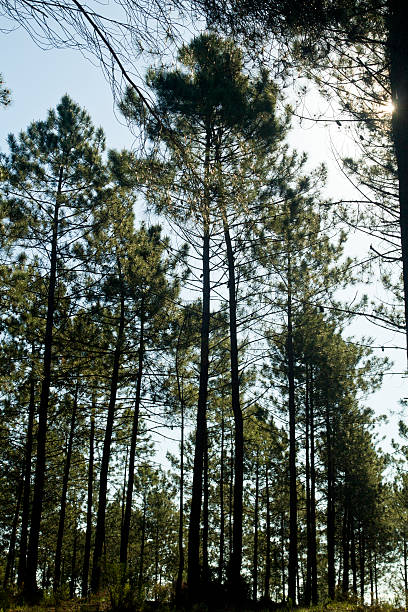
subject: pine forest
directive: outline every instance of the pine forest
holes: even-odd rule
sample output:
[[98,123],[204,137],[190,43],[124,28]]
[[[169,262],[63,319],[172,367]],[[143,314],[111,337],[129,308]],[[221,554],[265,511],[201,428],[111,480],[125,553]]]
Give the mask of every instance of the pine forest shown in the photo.
[[[9,44],[0,64],[0,421],[0,607],[3,612],[57,610],[87,612],[304,610],[408,611],[408,417],[407,413],[408,299],[408,4],[403,0],[89,0],[0,0],[0,44]],[[68,67],[61,94],[47,70],[53,61],[63,84],[62,52],[77,75],[72,90]],[[100,77],[101,91],[85,81],[92,72]],[[109,112],[96,114],[107,99]]]

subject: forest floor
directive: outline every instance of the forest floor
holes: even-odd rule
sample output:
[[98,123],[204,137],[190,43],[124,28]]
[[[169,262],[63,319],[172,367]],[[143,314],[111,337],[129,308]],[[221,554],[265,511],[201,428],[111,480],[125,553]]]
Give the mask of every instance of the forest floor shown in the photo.
[[[66,601],[61,601],[56,604],[43,603],[33,606],[12,606],[6,608],[0,607],[0,612],[34,612],[113,612],[112,608],[107,601],[102,601],[97,604],[90,604],[80,600],[68,600]],[[370,606],[362,606],[362,604],[333,602],[307,608],[304,607],[258,608],[256,612],[288,612],[291,610],[296,610],[296,612],[402,612],[407,609],[393,606],[389,604],[385,604]],[[177,609],[166,604],[153,604],[149,603],[143,606],[131,609],[121,610],[117,610],[114,612],[184,612],[184,610]],[[210,608],[204,604],[194,606],[192,612],[254,612],[254,607],[250,610],[231,608],[216,609]]]

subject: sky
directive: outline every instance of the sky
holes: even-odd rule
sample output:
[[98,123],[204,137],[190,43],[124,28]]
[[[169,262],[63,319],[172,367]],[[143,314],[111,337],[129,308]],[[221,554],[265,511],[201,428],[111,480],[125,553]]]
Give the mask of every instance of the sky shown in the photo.
[[[0,22],[0,69],[6,84],[11,90],[12,104],[5,109],[0,109],[0,150],[7,152],[7,134],[24,130],[31,121],[45,118],[48,109],[55,107],[66,92],[90,114],[95,125],[101,125],[105,131],[108,148],[131,148],[134,142],[134,137],[116,110],[109,84],[105,79],[99,66],[90,62],[77,51],[68,49],[57,49],[43,50],[36,46],[24,30],[19,29],[7,34],[2,32]],[[408,396],[407,379],[392,372],[403,372],[406,368],[403,350],[390,349],[386,346],[403,346],[403,337],[380,329],[359,318],[352,324],[350,331],[357,339],[364,335],[374,336],[376,346],[385,346],[384,352],[378,351],[378,355],[386,355],[395,362],[392,370],[385,375],[382,390],[369,397],[366,403],[378,414],[386,414],[389,418],[389,425],[382,424],[379,436],[386,436],[382,447],[389,452],[391,438],[397,438],[397,423],[402,414],[399,400]],[[329,179],[326,192],[333,200],[350,199],[353,194],[352,188],[341,173],[333,159],[331,148],[333,144],[343,153],[348,152],[352,146],[350,140],[336,124],[331,124],[330,130],[322,123],[316,125],[306,121],[300,126],[295,126],[290,137],[290,144],[300,150],[308,151],[311,167],[326,161],[329,172]],[[369,240],[351,232],[348,247],[349,254],[363,256],[368,252]],[[369,290],[372,294],[381,293],[381,289],[374,283]]]

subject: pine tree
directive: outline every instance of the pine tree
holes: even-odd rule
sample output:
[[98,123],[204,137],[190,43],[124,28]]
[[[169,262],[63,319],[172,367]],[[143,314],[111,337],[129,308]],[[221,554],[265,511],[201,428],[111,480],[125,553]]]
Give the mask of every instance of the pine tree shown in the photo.
[[54,330],[54,318],[57,305],[58,287],[72,252],[73,240],[79,240],[88,222],[88,218],[96,199],[95,195],[101,188],[106,180],[101,158],[104,142],[102,130],[95,130],[88,115],[75,104],[68,96],[64,96],[56,111],[50,111],[46,120],[33,123],[26,132],[22,132],[17,139],[10,134],[8,141],[10,154],[1,158],[5,179],[2,188],[9,207],[16,208],[21,221],[19,225],[26,230],[18,246],[26,249],[26,253],[37,254],[40,264],[46,268],[48,280],[46,326],[43,343],[43,366],[37,437],[37,456],[26,570],[24,583],[27,595],[34,596],[36,589],[36,576],[38,564],[38,550],[45,481],[47,424],[52,371],[52,353]]

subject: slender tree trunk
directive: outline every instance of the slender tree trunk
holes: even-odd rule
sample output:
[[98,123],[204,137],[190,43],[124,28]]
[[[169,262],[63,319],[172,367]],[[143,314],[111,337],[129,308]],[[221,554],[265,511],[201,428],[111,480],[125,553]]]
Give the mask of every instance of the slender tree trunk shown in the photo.
[[408,562],[407,543],[407,539],[405,530],[404,529],[403,536],[403,552],[404,574],[404,591],[406,608],[408,611]]
[[305,468],[306,490],[306,521],[307,543],[306,577],[304,585],[304,604],[309,607],[311,600],[312,561],[312,557],[311,555],[313,546],[311,541],[312,537],[311,519],[310,468],[310,455],[309,440],[310,418],[309,393],[309,376],[308,367],[306,363],[305,380],[306,384],[305,401],[305,449],[306,459]]
[[[401,235],[402,265],[405,317],[408,338],[408,68],[408,39],[407,35],[408,27],[408,5],[406,0],[388,0],[389,18],[389,31],[388,44],[391,93],[395,110],[392,115],[392,133],[396,158],[399,189],[399,216]],[[407,357],[408,355],[408,340],[407,341]]]
[[223,211],[223,217],[224,237],[226,246],[228,269],[229,309],[230,349],[231,375],[231,394],[232,410],[234,418],[234,445],[235,449],[234,472],[234,510],[232,555],[230,561],[230,578],[231,594],[240,600],[242,594],[241,575],[242,553],[242,535],[243,501],[244,453],[243,417],[240,402],[238,353],[237,324],[237,311],[235,265],[235,260],[230,233],[225,211]]
[[127,483],[128,476],[127,473],[129,454],[129,448],[128,443],[126,446],[125,465],[123,482],[122,493],[122,497],[121,520],[121,534],[122,534],[124,522],[125,514],[126,497]]
[[82,580],[81,593],[83,598],[88,597],[88,582],[90,561],[92,526],[93,492],[94,468],[94,450],[95,428],[96,395],[94,391],[92,397],[92,402],[90,424],[89,455],[88,470],[87,503],[87,508],[86,531],[85,538],[84,555],[82,573]]
[[231,558],[232,552],[232,527],[233,505],[233,495],[234,473],[234,458],[233,441],[231,437],[230,460],[230,468],[229,491],[229,511],[228,518],[229,540],[229,555]]
[[220,489],[220,528],[219,551],[218,576],[219,583],[221,584],[223,580],[224,558],[225,525],[224,502],[224,448],[225,428],[224,415],[222,406],[221,429],[220,473],[220,481],[219,485]]
[[335,513],[334,490],[334,463],[333,452],[332,429],[330,421],[330,412],[328,406],[326,409],[326,433],[327,455],[327,513],[326,517],[327,539],[327,560],[328,582],[328,596],[332,601],[335,597]]
[[375,603],[377,606],[378,602],[378,584],[377,565],[377,554],[375,551],[374,556],[374,572],[375,592]]
[[286,600],[285,587],[286,583],[285,566],[285,549],[284,526],[284,514],[282,511],[281,516],[281,530],[280,528],[281,534],[281,566],[282,588],[282,602],[283,604]]
[[120,311],[117,338],[114,354],[110,390],[110,395],[104,441],[100,473],[97,521],[95,533],[95,540],[91,581],[91,589],[93,593],[97,593],[100,586],[102,553],[105,539],[105,522],[108,474],[113,427],[115,412],[119,374],[120,362],[124,337],[125,319],[125,302],[123,292],[120,298]]
[[350,514],[350,529],[351,537],[350,535],[351,546],[350,559],[351,563],[353,588],[353,594],[357,596],[357,574],[356,551],[355,532],[354,523],[354,519],[352,514]]
[[28,529],[30,509],[31,473],[32,452],[33,444],[33,432],[35,413],[35,390],[34,367],[34,345],[32,345],[32,357],[33,363],[30,378],[29,405],[29,410],[26,439],[24,480],[21,525],[19,548],[18,577],[17,583],[20,588],[25,581],[27,554],[27,547]]
[[130,446],[128,470],[128,478],[126,502],[123,524],[121,535],[120,552],[120,562],[126,566],[127,562],[132,503],[134,483],[135,466],[136,444],[138,432],[140,411],[141,389],[144,357],[145,345],[144,331],[145,319],[143,299],[142,298],[140,320],[140,333],[138,355],[138,366],[136,386],[136,393]]
[[349,581],[350,565],[350,525],[348,509],[347,504],[344,506],[343,525],[342,539],[343,557],[343,574],[342,587],[343,595],[346,596],[349,591],[350,585]]
[[208,387],[209,348],[210,312],[210,221],[209,212],[210,206],[208,188],[208,180],[210,156],[211,134],[211,125],[206,126],[206,147],[204,167],[205,177],[203,223],[203,248],[202,263],[203,267],[202,286],[202,308],[199,387],[194,456],[192,494],[190,512],[188,546],[188,581],[189,597],[192,603],[201,598],[200,580],[200,527],[202,492],[203,460],[205,441],[205,430]]
[[181,413],[181,428],[180,451],[180,478],[179,501],[179,519],[178,542],[179,559],[178,570],[176,585],[176,605],[180,606],[182,601],[182,587],[184,568],[184,545],[183,540],[184,518],[184,390],[182,381],[180,382],[180,376],[178,364],[178,354],[176,354],[176,371],[178,391]]
[[78,537],[77,526],[75,523],[74,530],[73,550],[72,555],[71,571],[70,590],[70,599],[73,599],[75,596],[76,569],[77,549],[77,543]]
[[370,587],[370,600],[371,606],[374,606],[374,583],[373,568],[373,564],[372,553],[370,549],[369,554],[369,567]]
[[258,543],[259,503],[259,465],[258,450],[257,448],[256,457],[256,463],[255,486],[255,494],[254,517],[254,533],[253,556],[253,599],[255,603],[257,601],[258,593]]
[[311,597],[313,606],[318,604],[318,586],[317,563],[316,519],[316,480],[315,457],[315,436],[314,413],[314,398],[313,375],[313,369],[311,366],[310,373],[310,387],[309,391],[310,413],[310,499],[310,518],[311,530],[310,539],[311,579]]
[[[158,522],[156,522],[155,537],[155,585],[159,584],[158,583],[159,571],[159,533]],[[157,601],[157,591],[156,589],[155,601]]]
[[141,543],[139,563],[138,589],[138,592],[141,593],[142,588],[143,584],[144,562],[144,556],[146,533],[145,535],[146,529],[146,516],[147,506],[146,497],[146,493],[144,493],[143,498],[143,509],[142,522],[141,539]]
[[76,417],[78,402],[78,388],[79,384],[77,379],[75,390],[73,406],[71,417],[70,427],[66,459],[64,469],[61,498],[60,503],[59,523],[58,528],[56,550],[55,557],[53,589],[55,593],[60,585],[61,573],[61,557],[65,523],[66,505],[69,477],[74,437],[74,433],[76,424]]
[[265,483],[266,505],[266,525],[265,536],[266,540],[265,549],[266,549],[265,556],[265,570],[264,593],[264,598],[267,602],[270,598],[270,589],[271,567],[271,514],[270,510],[269,487],[269,479],[268,477],[269,467],[267,462],[265,472]]
[[15,559],[15,554],[17,534],[18,524],[20,513],[20,509],[22,497],[24,483],[23,482],[23,476],[19,483],[17,493],[17,497],[16,508],[13,519],[11,534],[10,533],[9,547],[3,584],[4,589],[6,589],[13,574],[13,571]]
[[50,268],[47,301],[46,330],[45,328],[42,381],[38,417],[36,466],[34,480],[34,486],[29,538],[27,554],[26,576],[25,587],[26,594],[29,598],[35,596],[37,589],[36,577],[38,566],[38,551],[44,492],[46,464],[46,447],[48,412],[48,408],[51,380],[52,351],[55,303],[55,295],[57,280],[57,252],[59,225],[59,216],[61,201],[63,174],[63,166],[59,170],[59,174],[53,218],[50,260]]
[[208,454],[208,429],[206,424],[206,430],[204,451],[203,470],[203,485],[204,489],[203,494],[203,516],[202,539],[202,583],[205,588],[208,583],[209,577],[208,541],[209,531],[209,493]]
[[289,553],[288,576],[288,598],[292,603],[292,605],[296,605],[296,581],[298,562],[297,514],[297,480],[296,457],[296,417],[295,394],[295,384],[294,365],[295,367],[293,340],[291,279],[291,264],[290,257],[288,257],[288,263],[287,326],[286,353],[287,357],[287,368],[289,403],[289,487],[290,491],[289,510]]
[[359,535],[359,555],[360,577],[360,594],[361,602],[364,603],[365,591],[365,538],[364,531],[362,526],[360,526]]

